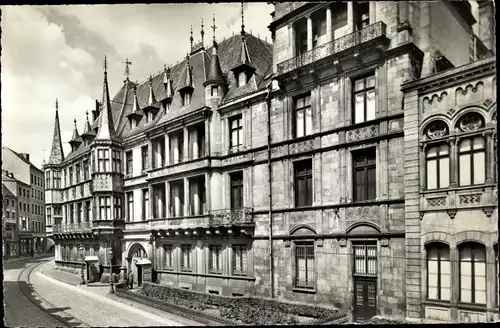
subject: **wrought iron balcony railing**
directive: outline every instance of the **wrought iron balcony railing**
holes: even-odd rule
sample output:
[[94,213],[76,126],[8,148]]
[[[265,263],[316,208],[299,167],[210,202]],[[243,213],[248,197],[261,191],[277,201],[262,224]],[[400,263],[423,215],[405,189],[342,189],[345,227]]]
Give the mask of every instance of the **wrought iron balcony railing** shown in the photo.
[[216,210],[210,211],[210,215],[209,222],[210,226],[219,225],[225,225],[246,224],[250,224],[255,223],[251,213],[253,208],[240,208],[238,209],[230,209]]
[[277,73],[280,75],[294,70],[298,68],[312,63],[319,60],[340,52],[369,41],[373,40],[386,34],[386,26],[383,22],[379,21],[364,28],[359,31],[354,32],[324,44],[318,46],[300,55],[277,64]]

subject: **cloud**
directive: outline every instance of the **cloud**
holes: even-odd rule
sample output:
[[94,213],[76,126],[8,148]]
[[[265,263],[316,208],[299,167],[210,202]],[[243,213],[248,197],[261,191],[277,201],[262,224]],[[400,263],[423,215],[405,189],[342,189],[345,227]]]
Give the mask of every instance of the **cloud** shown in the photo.
[[[189,49],[190,26],[193,25],[195,42],[200,40],[200,24],[203,17],[205,28],[205,44],[210,44],[212,37],[212,16],[216,14],[216,36],[219,41],[241,31],[240,3],[195,4],[74,5],[64,6],[3,6],[2,27],[2,118],[3,144],[17,151],[30,153],[35,165],[40,166],[43,158],[48,158],[52,140],[55,97],[59,98],[61,127],[65,150],[67,155],[74,124],[72,119],[77,118],[79,131],[83,131],[86,110],[93,110],[94,99],[101,99],[103,72],[102,64],[104,55],[108,56],[108,77],[112,96],[121,88],[124,79],[125,59],[132,61],[131,79],[141,81],[162,69],[164,64],[171,65],[183,59]],[[270,33],[267,27],[271,21],[272,6],[264,3],[247,3],[245,7],[245,29],[270,41]]]

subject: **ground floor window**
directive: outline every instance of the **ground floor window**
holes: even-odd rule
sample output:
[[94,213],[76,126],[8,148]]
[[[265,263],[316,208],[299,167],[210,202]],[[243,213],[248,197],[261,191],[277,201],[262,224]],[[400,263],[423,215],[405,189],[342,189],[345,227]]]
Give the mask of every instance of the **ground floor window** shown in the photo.
[[193,271],[192,260],[192,245],[188,244],[183,244],[185,245],[181,245],[181,270],[184,271],[189,272]]
[[315,265],[314,242],[312,241],[310,242],[295,242],[295,286],[300,288],[304,288],[313,289],[315,286]]
[[169,270],[170,271],[174,270],[174,266],[173,255],[174,249],[173,245],[169,244],[170,245],[164,245],[165,257],[165,264],[164,266],[165,270]]
[[215,274],[222,274],[222,246],[220,245],[212,245],[210,246],[209,247],[209,272]]

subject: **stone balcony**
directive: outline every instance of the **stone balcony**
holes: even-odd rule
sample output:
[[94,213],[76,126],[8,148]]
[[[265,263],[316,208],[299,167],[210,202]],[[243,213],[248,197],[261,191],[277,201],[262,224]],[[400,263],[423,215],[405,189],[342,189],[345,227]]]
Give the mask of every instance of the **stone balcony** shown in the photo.
[[89,233],[92,231],[93,223],[92,221],[86,221],[82,222],[66,224],[56,224],[52,226],[52,231],[54,234],[71,233]]
[[347,50],[358,46],[359,48],[368,46],[369,43],[379,40],[386,39],[386,25],[380,21],[363,28],[362,30],[351,33],[327,43],[318,46],[298,56],[289,59],[277,64],[277,75],[282,75],[300,68],[330,57],[334,55],[339,55]]

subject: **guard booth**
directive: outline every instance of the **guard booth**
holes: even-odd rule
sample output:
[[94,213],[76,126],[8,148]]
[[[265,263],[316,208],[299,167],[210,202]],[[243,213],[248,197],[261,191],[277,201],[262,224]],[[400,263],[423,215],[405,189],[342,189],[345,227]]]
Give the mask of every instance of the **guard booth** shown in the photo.
[[142,259],[136,261],[137,273],[137,287],[141,286],[143,282],[150,282],[151,280],[151,273],[152,265],[151,261],[146,258],[142,258]]
[[87,281],[91,282],[95,282],[99,281],[99,274],[100,276],[98,264],[99,266],[99,258],[96,256],[86,256],[84,260],[86,264],[87,280]]

